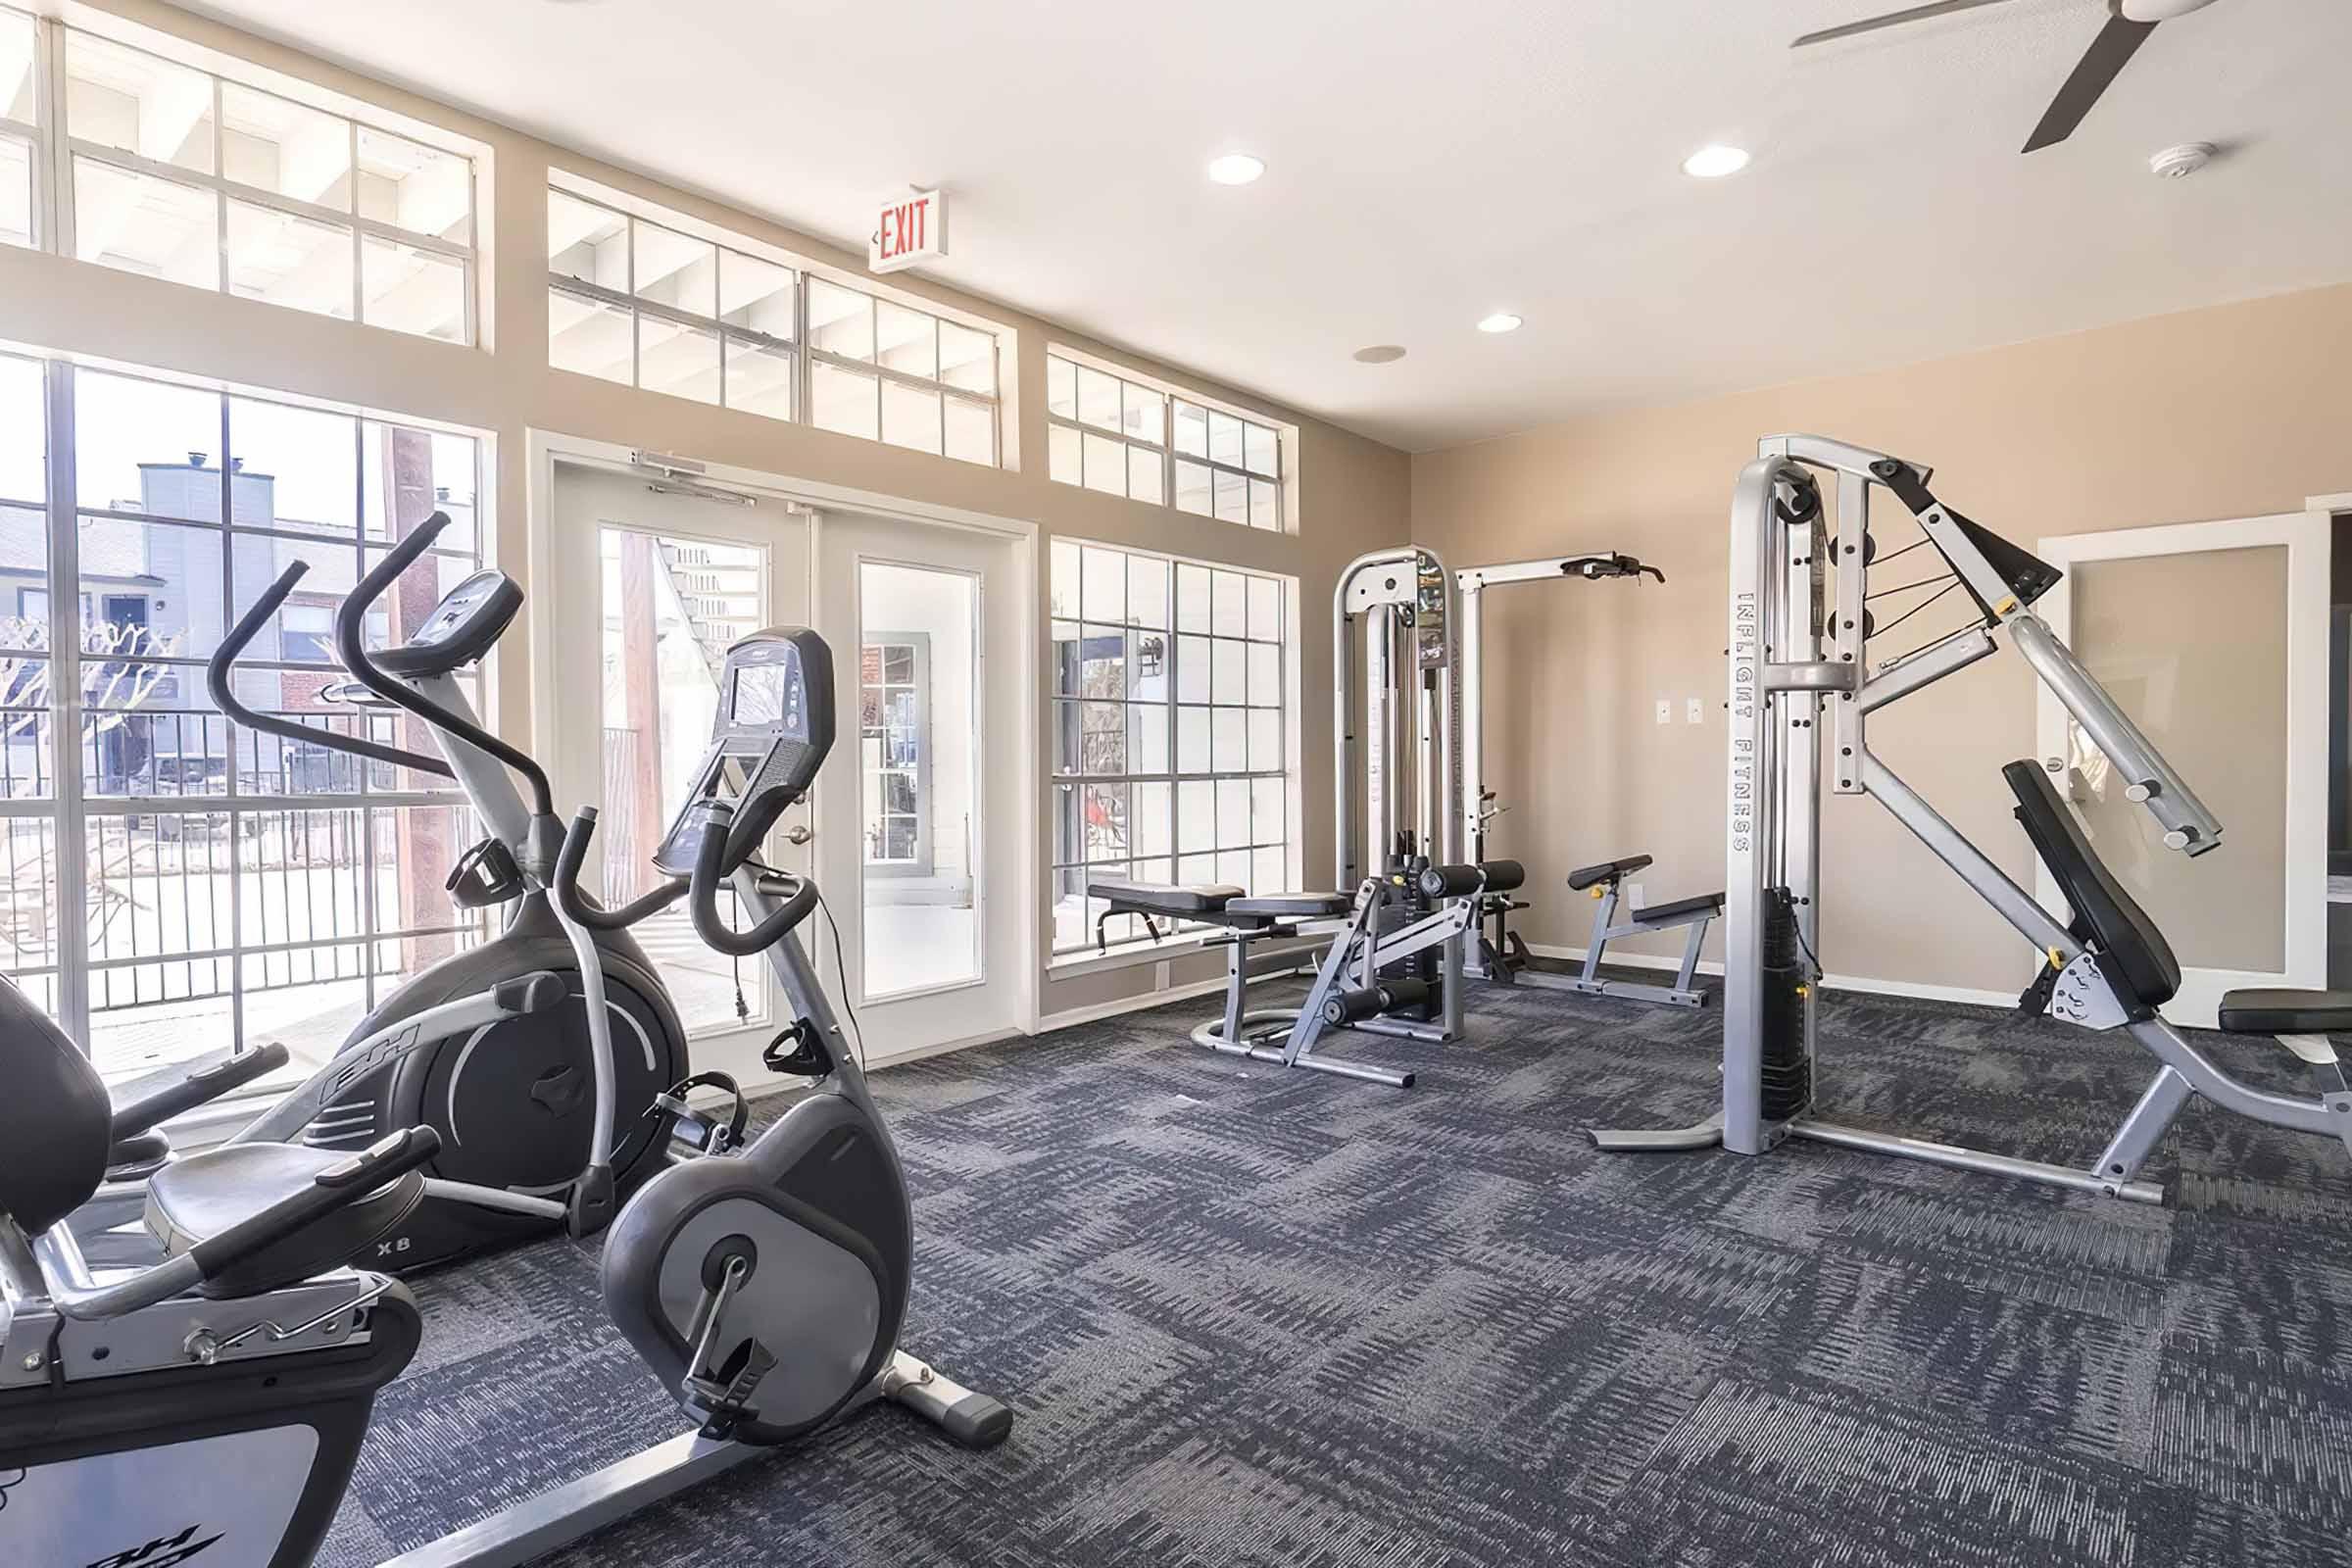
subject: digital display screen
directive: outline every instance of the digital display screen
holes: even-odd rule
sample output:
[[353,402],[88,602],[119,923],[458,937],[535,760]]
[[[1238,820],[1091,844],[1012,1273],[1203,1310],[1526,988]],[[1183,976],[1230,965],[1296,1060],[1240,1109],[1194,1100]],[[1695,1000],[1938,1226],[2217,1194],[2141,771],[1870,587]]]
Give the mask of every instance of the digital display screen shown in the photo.
[[740,665],[736,671],[729,717],[733,725],[744,727],[768,727],[780,724],[784,719],[791,670],[785,663]]

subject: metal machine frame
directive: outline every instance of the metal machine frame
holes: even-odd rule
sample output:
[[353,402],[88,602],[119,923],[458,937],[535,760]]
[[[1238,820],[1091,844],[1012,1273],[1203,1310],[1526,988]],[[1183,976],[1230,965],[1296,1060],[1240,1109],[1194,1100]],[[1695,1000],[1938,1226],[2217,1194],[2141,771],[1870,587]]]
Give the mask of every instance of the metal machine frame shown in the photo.
[[[1363,554],[1340,573],[1334,592],[1335,882],[1345,889],[1381,873],[1396,846],[1402,815],[1399,763],[1405,755],[1403,723],[1408,669],[1415,730],[1412,805],[1414,842],[1418,853],[1441,864],[1458,860],[1461,815],[1455,805],[1461,780],[1455,734],[1461,664],[1457,653],[1458,592],[1441,557],[1427,548],[1408,546]],[[1362,754],[1356,727],[1359,692],[1363,732],[1377,739],[1377,750]],[[1354,782],[1361,778],[1364,792],[1361,819],[1356,812]],[[1358,661],[1358,621],[1363,625],[1364,658]]]
[[[1524,943],[1508,930],[1507,915],[1528,906],[1505,895],[1490,895],[1481,917],[1494,920],[1495,937],[1475,939],[1465,956],[1465,972],[1473,977],[1504,983],[1685,1006],[1703,1005],[1706,995],[1695,988],[1696,965],[1712,911],[1652,920],[1637,909],[1622,923],[1613,923],[1621,894],[1613,878],[1594,894],[1600,900],[1583,962],[1576,971],[1554,972],[1529,967]],[[1472,858],[1482,858],[1487,823],[1503,808],[1492,807],[1484,773],[1483,612],[1487,590],[1512,584],[1652,574],[1664,582],[1664,573],[1629,556],[1601,552],[1467,567],[1455,574],[1458,657],[1452,697],[1459,727],[1458,775],[1452,790],[1463,842],[1472,846]],[[1599,972],[1608,941],[1682,927],[1689,931],[1674,982],[1668,985],[1604,977]]]
[[[1722,1111],[1694,1127],[1669,1132],[1594,1132],[1603,1150],[1723,1149],[1761,1155],[1792,1137],[2031,1180],[2133,1201],[2162,1202],[2164,1190],[2136,1175],[2192,1094],[2265,1123],[2352,1139],[2352,1092],[2300,1100],[2256,1089],[2228,1074],[2160,1014],[2133,1019],[2068,922],[2051,914],[1867,749],[1867,717],[1881,708],[1994,654],[2001,629],[2162,828],[2166,846],[2195,857],[2220,846],[2222,826],[2132,721],[2029,606],[2057,573],[1951,510],[1928,491],[1929,467],[1813,435],[1769,436],[1739,479],[1732,508],[1725,1021]],[[1828,1122],[1814,1115],[1821,800],[1825,783],[1832,793],[1873,796],[2047,958],[2051,1014],[2095,1029],[2123,1028],[2159,1062],[2154,1078],[2094,1162],[2077,1169]],[[1866,656],[1873,623],[1864,604],[1872,490],[1884,489],[1908,509],[1982,613],[1969,625],[1871,668]],[[1818,471],[1836,480],[1836,520],[1827,520]],[[1829,560],[1838,562],[1834,597],[1824,596]]]

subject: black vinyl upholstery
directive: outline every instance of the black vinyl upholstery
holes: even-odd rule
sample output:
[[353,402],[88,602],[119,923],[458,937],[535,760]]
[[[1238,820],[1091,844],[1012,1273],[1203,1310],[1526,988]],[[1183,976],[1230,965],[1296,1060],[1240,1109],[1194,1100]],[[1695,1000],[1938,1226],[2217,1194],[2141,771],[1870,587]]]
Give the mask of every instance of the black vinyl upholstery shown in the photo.
[[1703,914],[1710,917],[1721,914],[1724,903],[1724,893],[1714,893],[1692,896],[1633,911],[1631,919],[1637,923],[1683,922]]
[[1652,863],[1652,858],[1645,855],[1640,855],[1580,867],[1570,873],[1566,884],[1572,891],[1582,891],[1601,882],[1613,880],[1648,866]]
[[2240,989],[2226,993],[2217,1011],[2219,1027],[2226,1032],[2266,1035],[2286,1034],[2321,1034],[2352,1030],[2352,992],[2280,989]]
[[13,984],[0,977],[0,1208],[29,1235],[45,1230],[90,1199],[104,1178],[112,1138],[112,1104],[101,1079],[86,1057],[49,1016]]
[[1293,891],[1232,898],[1225,906],[1226,912],[1235,915],[1268,916],[1277,919],[1306,919],[1345,916],[1354,907],[1351,896],[1339,892]]
[[1183,918],[1212,919],[1221,913],[1232,900],[1245,896],[1245,890],[1237,886],[1221,884],[1174,885],[1105,878],[1089,881],[1087,896],[1108,901],[1112,913],[1140,912]]
[[2018,803],[2015,814],[2035,850],[2060,886],[2074,914],[2088,930],[2110,978],[2129,988],[2132,999],[2151,1010],[2173,998],[2181,982],[2180,966],[2158,927],[2101,862],[2084,832],[2036,760],[2020,759],[2005,765],[2002,773]]
[[[145,1212],[147,1229],[173,1256],[311,1186],[320,1172],[351,1159],[350,1152],[259,1142],[220,1146],[163,1167],[150,1178]],[[222,1268],[201,1288],[205,1296],[233,1297],[265,1292],[351,1262],[368,1263],[367,1250],[405,1221],[423,1199],[423,1175],[414,1170],[358,1200],[320,1214],[290,1235]]]

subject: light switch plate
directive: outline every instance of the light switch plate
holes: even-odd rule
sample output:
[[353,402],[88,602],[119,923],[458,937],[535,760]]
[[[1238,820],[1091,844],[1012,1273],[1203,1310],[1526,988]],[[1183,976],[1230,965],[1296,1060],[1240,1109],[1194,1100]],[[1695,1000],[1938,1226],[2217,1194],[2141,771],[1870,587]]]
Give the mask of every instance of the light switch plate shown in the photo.
[[1660,725],[1669,725],[1672,721],[1672,706],[1670,700],[1660,698],[1655,705],[1656,723]]
[[1696,726],[1703,721],[1703,699],[1692,697],[1687,700],[1686,722]]

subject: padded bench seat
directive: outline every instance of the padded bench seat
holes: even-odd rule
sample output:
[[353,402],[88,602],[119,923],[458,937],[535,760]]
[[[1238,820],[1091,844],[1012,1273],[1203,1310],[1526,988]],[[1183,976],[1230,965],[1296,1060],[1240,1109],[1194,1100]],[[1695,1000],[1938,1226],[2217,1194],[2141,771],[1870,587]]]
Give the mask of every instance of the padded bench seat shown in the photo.
[[1226,884],[1200,884],[1183,885],[1140,882],[1123,879],[1101,879],[1088,882],[1087,896],[1106,900],[1115,906],[1112,912],[1144,912],[1182,918],[1212,918],[1224,912],[1232,901],[1246,897],[1246,889]]
[[1722,914],[1725,897],[1722,893],[1693,896],[1633,911],[1630,917],[1635,923],[1681,923],[1703,913],[1711,917]]
[[1653,860],[1646,854],[1595,863],[1575,869],[1568,875],[1567,886],[1573,891],[1582,891],[1600,883],[1615,880],[1623,876],[1649,866]]
[[1226,906],[1228,913],[1257,915],[1287,920],[1344,917],[1353,910],[1353,899],[1348,895],[1337,892],[1292,891],[1272,894],[1233,898]]
[[2260,1035],[2312,1034],[2352,1031],[2352,992],[2280,989],[2237,989],[2225,994],[2218,1010],[2219,1027],[2226,1032]]

